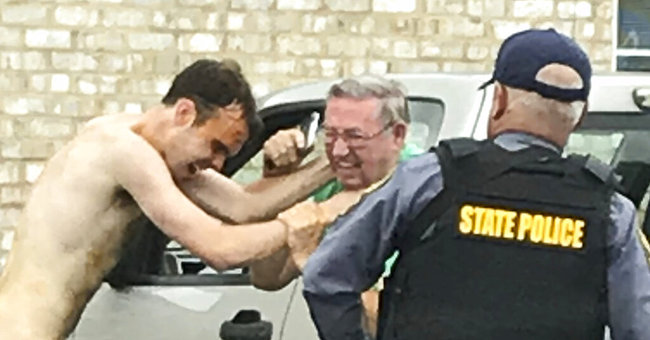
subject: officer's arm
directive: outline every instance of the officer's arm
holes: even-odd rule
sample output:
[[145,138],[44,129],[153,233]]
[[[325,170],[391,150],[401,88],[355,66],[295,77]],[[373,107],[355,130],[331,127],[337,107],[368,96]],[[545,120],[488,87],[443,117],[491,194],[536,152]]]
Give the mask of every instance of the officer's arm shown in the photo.
[[442,180],[436,154],[427,154],[401,164],[387,183],[368,196],[355,208],[335,222],[328,232],[318,248],[309,259],[303,273],[304,279],[304,295],[309,305],[312,317],[318,329],[320,338],[324,340],[362,340],[360,294],[374,284],[384,269],[384,262],[395,250],[395,236],[403,233],[410,216],[416,215],[442,188]]
[[189,179],[178,184],[189,198],[207,212],[212,215],[237,224],[254,222],[272,218],[281,211],[305,199],[315,190],[333,178],[333,174],[325,157],[320,157],[290,174],[281,176],[263,178],[245,187],[212,170],[206,170]]
[[650,270],[649,266],[650,256],[647,241],[636,225],[636,212],[632,202],[617,193],[612,199],[611,216],[614,225],[608,232],[608,274],[609,322],[613,337],[617,340],[634,339],[650,339]]

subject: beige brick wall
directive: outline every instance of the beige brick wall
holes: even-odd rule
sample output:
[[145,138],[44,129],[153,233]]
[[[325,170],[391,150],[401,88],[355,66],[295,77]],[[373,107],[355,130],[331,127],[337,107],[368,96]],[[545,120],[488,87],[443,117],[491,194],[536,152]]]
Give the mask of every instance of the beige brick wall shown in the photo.
[[299,82],[364,73],[443,71],[489,71],[500,40],[522,28],[552,26],[575,37],[589,52],[597,70],[609,70],[612,56],[612,0],[572,1],[550,0],[98,0],[20,1],[0,0],[0,268],[12,239],[12,232],[31,186],[38,176],[46,159],[74,135],[81,124],[93,116],[127,111],[137,112],[156,102],[167,89],[173,74],[199,57],[234,58],[240,61],[258,95]]

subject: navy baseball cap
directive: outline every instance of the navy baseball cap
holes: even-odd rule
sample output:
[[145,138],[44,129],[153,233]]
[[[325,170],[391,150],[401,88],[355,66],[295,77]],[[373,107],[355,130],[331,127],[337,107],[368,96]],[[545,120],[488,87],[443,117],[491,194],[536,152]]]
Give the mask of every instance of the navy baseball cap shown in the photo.
[[[546,98],[567,102],[579,100],[586,101],[590,93],[592,69],[587,55],[574,40],[552,29],[543,30],[537,29],[531,29],[514,34],[505,40],[499,50],[492,78],[478,89],[482,89],[496,81],[510,87],[535,92]],[[536,80],[536,76],[543,67],[555,63],[565,65],[576,71],[581,77],[583,84],[582,89],[567,89],[546,84]]]

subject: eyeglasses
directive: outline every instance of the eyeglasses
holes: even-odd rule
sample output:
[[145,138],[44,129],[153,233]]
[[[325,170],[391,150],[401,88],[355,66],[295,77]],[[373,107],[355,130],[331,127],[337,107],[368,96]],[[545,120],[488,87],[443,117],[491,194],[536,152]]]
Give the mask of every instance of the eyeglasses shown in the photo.
[[365,146],[367,141],[374,138],[382,133],[394,125],[394,121],[387,124],[380,130],[375,133],[369,135],[365,134],[359,129],[348,129],[340,130],[332,128],[327,126],[323,126],[323,129],[325,137],[325,143],[331,145],[335,143],[337,139],[341,139],[345,142],[348,147],[353,148],[359,148]]

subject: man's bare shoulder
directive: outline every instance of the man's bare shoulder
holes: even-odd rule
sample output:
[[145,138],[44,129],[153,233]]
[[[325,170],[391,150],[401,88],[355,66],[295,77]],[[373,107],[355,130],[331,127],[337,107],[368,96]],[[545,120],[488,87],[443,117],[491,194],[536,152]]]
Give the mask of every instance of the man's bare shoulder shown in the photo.
[[97,117],[90,120],[84,125],[75,139],[82,139],[85,143],[89,140],[94,140],[98,142],[106,141],[107,142],[114,142],[118,139],[135,137],[132,128],[139,120],[140,115],[124,114],[120,115],[110,115]]
[[[96,143],[100,143],[105,157],[110,160],[110,167],[106,170],[117,178],[139,177],[146,173],[149,180],[155,177],[171,177],[165,161],[158,151],[143,137],[134,131],[141,120],[141,115],[123,115],[105,116],[90,120],[79,135],[86,134],[80,141],[90,138]],[[122,187],[124,183],[116,183]]]
[[[72,142],[74,146],[87,145],[102,148],[101,152],[114,152],[118,155],[131,150],[125,150],[125,145],[131,147],[126,149],[152,149],[151,145],[142,137],[134,132],[133,128],[141,119],[141,115],[125,114],[96,117],[87,122],[79,132],[77,136]],[[111,155],[104,154],[101,156],[106,158]]]
[[[90,140],[94,143],[100,144],[100,147],[104,153],[102,157],[112,160],[113,166],[118,166],[133,163],[149,162],[153,165],[166,169],[165,163],[160,155],[150,143],[143,137],[134,131],[134,127],[140,122],[141,115],[123,114],[121,115],[102,116],[89,121],[79,134],[80,142],[87,142]],[[128,167],[114,170],[127,171],[132,167]]]
[[[55,169],[64,166],[67,173],[73,165],[75,177],[83,177],[90,176],[96,180],[102,178],[114,180],[118,172],[123,175],[139,163],[148,162],[157,169],[166,170],[166,166],[159,153],[141,136],[134,132],[133,128],[141,119],[141,115],[123,114],[97,117],[91,120],[82,128],[74,139],[54,156],[50,161]],[[120,182],[111,184],[120,186]],[[60,173],[64,169],[59,169]]]

